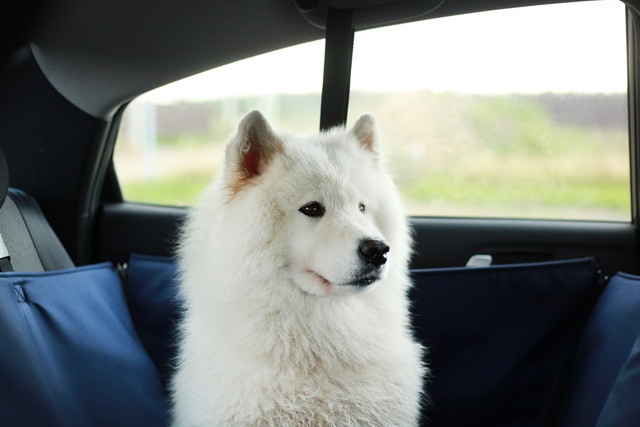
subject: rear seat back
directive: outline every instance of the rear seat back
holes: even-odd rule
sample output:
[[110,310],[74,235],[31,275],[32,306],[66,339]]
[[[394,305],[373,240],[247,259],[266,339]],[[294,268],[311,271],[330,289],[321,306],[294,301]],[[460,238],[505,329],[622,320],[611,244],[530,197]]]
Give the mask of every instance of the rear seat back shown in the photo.
[[[89,426],[156,427],[168,424],[168,405],[156,367],[140,341],[130,314],[120,275],[111,264],[106,263],[76,268],[33,198],[21,191],[9,189],[6,161],[2,155],[0,162],[0,229],[4,244],[0,248],[0,306],[0,425],[28,427],[82,427]],[[8,262],[4,249],[5,245],[9,256]]]
[[640,405],[638,405],[638,396],[640,396],[640,337],[636,342],[629,357],[619,373],[598,420],[597,427],[607,427],[636,426],[640,425]]
[[[635,386],[636,390],[640,387],[634,383],[624,385],[633,371],[638,369],[640,345],[634,347],[640,335],[640,277],[619,273],[612,277],[591,314],[589,321],[582,336],[571,371],[565,401],[561,412],[559,426],[564,427],[589,427],[599,425],[640,425],[640,420],[636,418],[635,423],[611,424],[603,424],[613,416],[631,416],[633,411],[638,416],[637,396],[626,404],[627,408],[621,408],[628,397],[628,386]],[[612,408],[617,408],[616,414],[611,413]],[[610,407],[604,412],[605,406]],[[602,413],[603,417],[598,425]]]
[[7,164],[1,148],[0,149],[0,235],[9,254],[13,270],[25,272],[38,272],[71,268],[74,266],[70,257],[53,231],[35,200],[23,191],[9,188],[9,177]]
[[592,259],[513,265],[502,265],[480,268],[455,268],[413,271],[414,286],[411,292],[414,327],[418,338],[428,349],[426,361],[430,365],[432,377],[426,386],[430,402],[425,409],[425,424],[437,427],[477,426],[538,427],[551,424],[564,375],[586,316],[601,288],[599,269]]

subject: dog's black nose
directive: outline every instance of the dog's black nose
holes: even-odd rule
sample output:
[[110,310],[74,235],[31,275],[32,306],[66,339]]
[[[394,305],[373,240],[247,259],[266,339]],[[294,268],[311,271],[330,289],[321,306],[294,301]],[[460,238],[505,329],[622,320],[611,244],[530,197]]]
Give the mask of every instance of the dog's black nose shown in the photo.
[[384,265],[387,260],[387,254],[390,248],[384,241],[376,240],[363,240],[359,245],[358,250],[358,254],[362,260],[377,267]]

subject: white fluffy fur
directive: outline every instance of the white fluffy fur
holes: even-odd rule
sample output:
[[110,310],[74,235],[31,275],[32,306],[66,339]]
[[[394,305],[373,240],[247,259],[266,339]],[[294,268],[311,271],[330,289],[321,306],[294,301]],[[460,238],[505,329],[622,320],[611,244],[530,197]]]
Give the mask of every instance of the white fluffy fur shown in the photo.
[[[260,112],[248,113],[227,146],[225,168],[220,178],[204,193],[185,224],[179,256],[182,278],[182,295],[186,303],[178,366],[172,387],[174,426],[399,426],[417,426],[424,370],[421,361],[422,348],[413,340],[409,326],[407,290],[410,285],[407,273],[410,244],[409,232],[394,185],[384,171],[374,119],[369,115],[362,116],[351,131],[339,128],[308,138],[274,133]],[[379,280],[366,287],[349,284],[358,273],[357,243],[366,238],[386,241],[391,249]],[[327,211],[321,218],[310,218],[298,210],[311,200],[321,202]]]

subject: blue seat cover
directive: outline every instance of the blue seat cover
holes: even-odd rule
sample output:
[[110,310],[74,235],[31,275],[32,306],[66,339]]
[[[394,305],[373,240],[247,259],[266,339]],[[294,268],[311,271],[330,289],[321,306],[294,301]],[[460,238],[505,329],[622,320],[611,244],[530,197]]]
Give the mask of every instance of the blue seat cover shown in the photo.
[[134,254],[130,258],[128,269],[128,294],[132,318],[141,340],[153,360],[160,375],[164,386],[167,388],[174,365],[174,359],[176,351],[177,326],[180,315],[180,305],[177,294],[178,287],[177,280],[177,265],[171,258],[158,256]]
[[0,273],[0,425],[28,427],[33,426],[71,427],[122,426],[161,426],[167,423],[168,411],[161,384],[153,363],[142,346],[131,321],[119,276],[109,264],[43,273]]
[[640,426],[640,406],[637,399],[640,395],[640,337],[635,343],[630,356],[618,376],[609,395],[598,420],[597,427]]
[[[453,426],[542,426],[549,419],[551,408],[580,329],[600,289],[596,264],[590,259],[482,268],[461,268],[413,271],[415,285],[411,292],[416,334],[429,349],[426,360],[432,369],[432,376],[426,387],[432,402],[424,408],[424,424],[438,427]],[[129,265],[129,291],[132,313],[138,331],[164,378],[170,378],[175,350],[173,329],[179,313],[179,301],[176,297],[177,284],[175,262],[168,258],[136,255],[131,258]]]
[[460,268],[415,271],[412,293],[414,320],[417,335],[428,349],[426,361],[430,365],[432,377],[426,388],[431,401],[425,410],[425,424],[438,427],[485,426],[543,426],[549,420],[561,379],[578,336],[578,332],[598,292],[597,267],[591,259],[477,268]]
[[[626,408],[627,412],[621,412],[616,415],[622,419],[638,414],[640,386],[632,381],[633,377],[637,381],[640,377],[638,373],[640,358],[634,346],[640,334],[640,277],[622,273],[618,273],[612,277],[594,309],[581,340],[571,375],[565,404],[559,426],[564,427],[590,427],[595,426],[606,403],[609,407],[600,424],[615,418],[611,411],[618,406]],[[640,425],[639,423],[608,425],[630,426]],[[636,394],[628,396],[634,389]],[[609,396],[613,389],[616,392]]]

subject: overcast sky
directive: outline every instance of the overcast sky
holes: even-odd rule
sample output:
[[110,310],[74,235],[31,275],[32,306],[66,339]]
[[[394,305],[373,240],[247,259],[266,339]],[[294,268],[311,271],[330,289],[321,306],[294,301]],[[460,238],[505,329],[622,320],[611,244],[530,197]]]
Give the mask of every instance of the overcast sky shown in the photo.
[[[352,74],[352,89],[379,91],[405,91],[423,89],[471,93],[626,92],[626,58],[624,5],[616,0],[534,7],[452,17],[390,27],[356,33]],[[176,100],[214,99],[235,96],[276,93],[312,93],[321,91],[324,41],[317,41],[263,55],[215,69],[150,92],[145,98],[158,102],[172,102]]]

